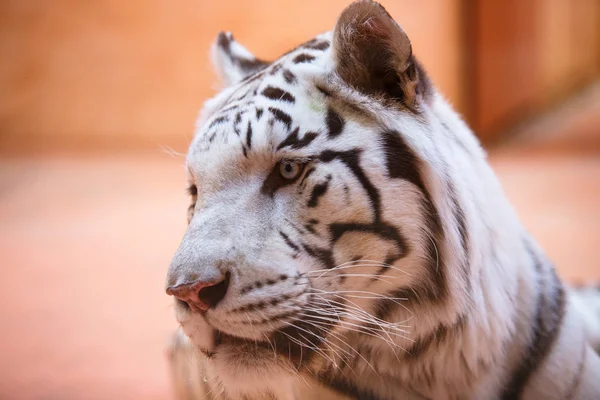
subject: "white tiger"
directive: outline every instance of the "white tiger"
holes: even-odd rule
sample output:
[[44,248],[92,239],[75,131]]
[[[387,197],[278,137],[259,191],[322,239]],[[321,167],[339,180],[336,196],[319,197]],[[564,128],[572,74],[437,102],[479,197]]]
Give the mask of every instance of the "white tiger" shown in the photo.
[[590,314],[588,326],[548,260],[519,222],[473,134],[432,85],[412,53],[409,39],[381,5],[371,1],[356,1],[342,12],[333,32],[316,37],[269,64],[257,59],[227,34],[220,34],[214,48],[215,65],[228,87],[206,103],[186,161],[193,203],[189,211],[189,226],[169,269],[166,292],[176,298],[176,315],[182,329],[173,349],[173,364],[181,398],[275,399],[600,399],[600,360],[588,343],[599,313]]

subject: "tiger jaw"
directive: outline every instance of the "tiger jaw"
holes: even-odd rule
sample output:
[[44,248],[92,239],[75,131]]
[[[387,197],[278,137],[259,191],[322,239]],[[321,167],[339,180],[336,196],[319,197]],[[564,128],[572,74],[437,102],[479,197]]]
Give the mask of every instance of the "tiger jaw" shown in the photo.
[[[232,364],[239,357],[249,357],[253,359],[268,357],[272,359],[274,354],[294,365],[296,369],[301,367],[302,363],[309,360],[310,353],[297,336],[312,334],[305,328],[299,327],[301,323],[298,318],[301,313],[300,309],[282,314],[276,310],[266,311],[267,313],[276,315],[268,322],[269,329],[261,332],[256,324],[250,325],[250,329],[239,329],[240,324],[231,323],[215,322],[211,324],[209,320],[216,321],[215,317],[210,318],[200,313],[192,312],[186,307],[177,302],[176,307],[176,316],[185,334],[191,341],[197,349],[210,359],[217,360],[221,363]],[[234,363],[239,365],[239,361]]]

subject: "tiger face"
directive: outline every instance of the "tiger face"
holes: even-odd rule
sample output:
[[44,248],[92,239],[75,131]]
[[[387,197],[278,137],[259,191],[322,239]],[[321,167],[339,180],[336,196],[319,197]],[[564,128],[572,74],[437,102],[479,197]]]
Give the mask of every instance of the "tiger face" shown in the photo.
[[355,349],[368,341],[374,350],[410,348],[421,332],[441,323],[453,324],[466,304],[450,295],[454,291],[464,291],[470,283],[463,273],[469,254],[462,184],[448,178],[449,173],[469,168],[462,160],[468,156],[484,159],[474,138],[462,133],[462,123],[435,90],[413,55],[407,35],[376,2],[355,2],[339,16],[334,32],[318,36],[268,64],[254,57],[226,32],[219,35],[213,49],[217,71],[229,86],[206,103],[186,159],[192,203],[189,210],[189,226],[167,273],[166,292],[176,297],[176,316],[186,335],[204,353],[215,368],[217,379],[230,390],[275,392],[273,381],[281,382],[306,369],[318,376],[349,366],[354,358],[368,356]]

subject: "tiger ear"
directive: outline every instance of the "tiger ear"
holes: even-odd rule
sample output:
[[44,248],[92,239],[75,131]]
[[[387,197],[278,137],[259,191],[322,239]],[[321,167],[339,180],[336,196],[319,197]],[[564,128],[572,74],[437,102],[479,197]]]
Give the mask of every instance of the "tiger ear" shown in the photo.
[[224,84],[228,86],[235,84],[247,77],[265,68],[269,63],[258,59],[244,47],[235,40],[230,32],[220,32],[217,37],[212,47],[212,59],[215,70]]
[[369,0],[361,0],[353,3],[342,12],[335,26],[333,44],[333,54],[336,71],[345,82],[364,94],[379,96],[401,102],[409,108],[415,108],[420,98],[428,96],[432,89],[426,74],[413,56],[411,44],[407,35],[380,4]]

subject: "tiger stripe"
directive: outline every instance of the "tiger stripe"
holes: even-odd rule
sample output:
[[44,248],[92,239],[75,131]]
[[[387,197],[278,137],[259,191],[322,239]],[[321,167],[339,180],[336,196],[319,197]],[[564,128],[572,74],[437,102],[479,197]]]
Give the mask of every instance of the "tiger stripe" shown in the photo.
[[526,239],[524,245],[534,266],[540,288],[536,306],[535,318],[533,322],[531,339],[523,355],[522,361],[513,373],[500,398],[504,400],[513,399],[521,399],[530,378],[541,366],[552,350],[553,345],[559,334],[565,310],[565,292],[552,267],[544,264]]

